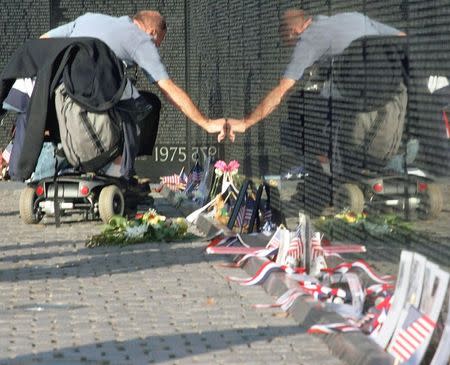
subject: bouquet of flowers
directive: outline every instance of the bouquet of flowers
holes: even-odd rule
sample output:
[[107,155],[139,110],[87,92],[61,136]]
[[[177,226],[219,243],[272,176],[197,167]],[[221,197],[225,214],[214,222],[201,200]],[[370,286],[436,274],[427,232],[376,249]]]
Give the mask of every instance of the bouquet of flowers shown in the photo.
[[188,225],[185,218],[181,217],[175,218],[167,218],[163,215],[159,215],[154,209],[150,209],[145,213],[136,215],[134,219],[129,220],[121,216],[114,216],[110,221],[103,229],[101,233],[93,236],[86,242],[86,247],[95,247],[103,245],[123,245],[139,243],[151,241],[164,242],[174,241],[188,238],[187,229],[188,231]]
[[414,232],[412,223],[402,219],[399,215],[393,214],[375,214],[369,215],[365,212],[358,214],[357,214],[347,210],[333,216],[327,217],[323,216],[315,222],[315,225],[318,229],[327,234],[332,234],[333,230],[337,232],[344,227],[348,227],[357,230],[359,229],[375,237],[382,237],[386,235],[391,235],[398,234],[403,236],[408,235]]
[[[210,199],[213,199],[217,194],[222,193],[230,186],[234,188],[233,179],[234,176],[237,175],[240,165],[238,161],[234,160],[230,161],[228,164],[222,160],[218,160],[214,165],[215,169],[215,176],[212,188],[211,187]],[[237,193],[238,191],[236,188],[235,190]]]

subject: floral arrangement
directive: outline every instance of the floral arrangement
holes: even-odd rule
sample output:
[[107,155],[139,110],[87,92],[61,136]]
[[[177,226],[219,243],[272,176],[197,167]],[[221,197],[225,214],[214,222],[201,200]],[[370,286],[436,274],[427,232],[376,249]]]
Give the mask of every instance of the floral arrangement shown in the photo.
[[[235,198],[239,191],[235,184],[235,181],[239,183],[242,179],[238,176],[238,170],[240,166],[239,162],[235,160],[230,161],[228,164],[222,160],[217,160],[214,165],[214,175],[212,185],[209,193],[205,193],[201,187],[198,191],[193,193],[194,201],[203,201],[203,206],[187,216],[187,222],[194,223],[202,212],[208,212],[214,214],[215,218],[222,223],[228,220],[228,206],[230,197]],[[206,196],[209,198],[205,201]],[[226,192],[229,194],[224,194]]]
[[330,217],[325,217],[323,216],[315,222],[315,226],[323,232],[329,234],[340,226],[354,227],[356,229],[360,228],[367,233],[376,236],[382,236],[386,235],[399,234],[403,235],[412,233],[413,226],[411,222],[406,221],[397,215],[393,214],[375,214],[369,215],[365,212],[360,214],[356,214],[350,211],[345,211]]
[[188,231],[188,225],[185,219],[181,217],[175,218],[167,218],[163,215],[159,215],[154,209],[150,209],[145,213],[136,215],[134,219],[129,220],[121,216],[114,216],[110,221],[103,229],[101,233],[93,236],[86,242],[86,247],[95,247],[103,245],[123,245],[154,241],[160,242],[162,241],[169,242],[188,238],[187,229]]
[[214,198],[219,192],[219,185],[221,181],[222,185],[227,181],[232,182],[235,175],[237,175],[240,165],[238,161],[234,160],[230,161],[228,164],[222,160],[218,160],[214,165],[215,171],[215,176],[211,192],[210,199]]
[[219,160],[214,164],[215,169],[215,173],[219,175],[219,176],[224,174],[227,173],[231,173],[229,174],[234,175],[237,173],[240,166],[239,162],[235,160],[230,161],[228,164],[224,161],[223,160]]

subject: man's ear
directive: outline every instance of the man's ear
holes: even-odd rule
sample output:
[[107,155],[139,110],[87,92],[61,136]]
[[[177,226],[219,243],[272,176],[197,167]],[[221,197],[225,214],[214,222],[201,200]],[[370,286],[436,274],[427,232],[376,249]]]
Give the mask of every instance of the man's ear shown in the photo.
[[133,19],[133,23],[141,30],[144,30],[143,27],[142,23],[139,21],[135,19]]
[[150,34],[155,40],[157,37],[157,30],[155,28],[151,28],[148,30],[148,34]]

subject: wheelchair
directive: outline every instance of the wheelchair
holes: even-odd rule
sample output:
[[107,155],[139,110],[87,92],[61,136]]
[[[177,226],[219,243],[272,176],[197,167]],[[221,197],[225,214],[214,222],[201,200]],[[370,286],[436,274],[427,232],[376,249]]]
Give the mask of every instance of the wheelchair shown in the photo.
[[93,220],[100,219],[107,224],[113,216],[130,214],[135,211],[139,204],[152,204],[152,199],[149,195],[150,189],[140,189],[137,184],[131,183],[122,179],[98,174],[70,173],[55,177],[48,177],[28,184],[21,192],[19,203],[19,210],[22,221],[27,224],[37,224],[46,216],[54,216],[58,213],[61,217],[76,214],[83,214],[85,220]]
[[[37,224],[46,216],[53,216],[58,217],[78,214],[82,214],[86,220],[91,219],[100,219],[107,224],[114,215],[130,215],[134,213],[139,205],[152,206],[154,201],[150,195],[150,186],[147,182],[139,183],[135,178],[127,179],[105,175],[102,171],[89,172],[73,169],[66,161],[62,148],[56,146],[54,141],[48,143],[47,149],[43,146],[39,159],[43,158],[45,166],[21,193],[19,204],[19,210],[22,221],[27,224]],[[121,108],[132,115],[137,124],[139,124],[141,133],[139,138],[146,143],[139,142],[143,147],[139,149],[138,154],[150,154],[155,141],[159,118],[160,101],[156,96],[148,92],[141,91],[142,99],[135,100],[136,106],[130,106],[128,101],[121,102]],[[150,106],[156,109],[156,116],[152,114]],[[58,171],[55,177],[55,161]]]

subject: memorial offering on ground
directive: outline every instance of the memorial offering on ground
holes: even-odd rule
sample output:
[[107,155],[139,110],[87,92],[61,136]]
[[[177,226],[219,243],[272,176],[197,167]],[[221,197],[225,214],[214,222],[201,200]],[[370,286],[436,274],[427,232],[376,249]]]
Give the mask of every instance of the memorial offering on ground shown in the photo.
[[128,219],[121,216],[114,216],[99,234],[92,236],[86,243],[86,247],[95,247],[105,245],[124,245],[148,242],[172,242],[192,238],[192,235],[188,233],[188,225],[184,217],[168,218],[159,214],[154,209],[150,209],[142,214],[138,214],[132,219]]

